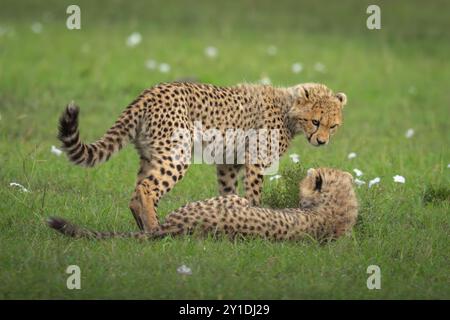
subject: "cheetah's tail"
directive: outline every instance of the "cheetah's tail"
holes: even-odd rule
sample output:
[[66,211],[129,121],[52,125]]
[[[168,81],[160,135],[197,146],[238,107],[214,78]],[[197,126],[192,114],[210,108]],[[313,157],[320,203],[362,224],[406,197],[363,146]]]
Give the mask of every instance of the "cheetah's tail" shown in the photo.
[[149,233],[141,232],[103,232],[95,231],[83,228],[76,225],[62,218],[58,217],[49,217],[47,220],[47,224],[50,228],[54,229],[63,234],[70,237],[77,238],[103,239],[114,238],[126,238],[147,239],[163,237],[166,234],[162,232]]
[[[130,105],[122,114],[111,128],[105,133],[103,137],[94,143],[86,144],[81,141],[79,135],[78,121],[79,109],[72,101],[66,108],[59,120],[59,131],[58,138],[62,143],[62,148],[68,156],[69,160],[78,165],[92,167],[109,159],[111,155],[120,150],[126,143],[134,138],[136,134],[136,129],[139,122],[136,118],[140,114],[135,110],[139,109],[137,105]],[[131,107],[135,107],[134,111]]]

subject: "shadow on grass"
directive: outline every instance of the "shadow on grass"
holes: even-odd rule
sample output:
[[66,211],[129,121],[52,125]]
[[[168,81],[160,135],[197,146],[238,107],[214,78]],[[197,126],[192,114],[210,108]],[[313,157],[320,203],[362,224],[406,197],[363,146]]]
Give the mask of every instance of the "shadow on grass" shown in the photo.
[[427,205],[431,203],[436,204],[442,202],[450,202],[450,188],[443,186],[438,186],[428,185],[425,189],[423,193],[422,200],[424,205]]
[[306,170],[301,164],[296,164],[281,169],[279,175],[282,176],[278,179],[271,180],[267,178],[269,184],[268,188],[263,189],[262,201],[265,206],[272,208],[295,208],[299,206],[299,183],[306,175]]

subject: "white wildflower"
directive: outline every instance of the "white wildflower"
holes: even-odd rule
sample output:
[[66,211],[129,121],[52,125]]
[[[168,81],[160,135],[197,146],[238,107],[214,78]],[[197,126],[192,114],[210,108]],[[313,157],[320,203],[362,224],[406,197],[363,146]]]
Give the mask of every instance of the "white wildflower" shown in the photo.
[[[447,166],[447,168],[450,168],[450,162]],[[0,115],[0,119],[1,121],[1,117]]]
[[278,175],[271,176],[269,179],[270,181],[277,180],[281,178],[281,175],[277,174]]
[[354,180],[354,182],[357,186],[361,186],[365,184],[366,184],[366,182],[357,178]]
[[205,48],[204,52],[207,57],[211,58],[215,58],[218,54],[218,49],[216,47],[212,46],[209,46]]
[[38,22],[36,22],[32,24],[31,27],[32,32],[38,34],[42,32],[43,28],[42,24]]
[[184,275],[192,275],[192,270],[188,267],[185,265],[183,265],[179,267],[178,266],[177,271],[178,273]]
[[414,129],[411,128],[407,130],[405,134],[406,139],[407,138],[411,138],[413,136],[415,132],[414,133]]
[[294,163],[296,163],[300,162],[300,157],[299,155],[294,153],[294,154],[289,155],[289,156]]
[[259,82],[264,85],[270,85],[272,83],[270,78],[266,76],[263,76],[260,80]]
[[30,191],[24,187],[24,186],[20,184],[15,182],[11,182],[10,185],[12,187],[17,187],[23,192],[27,193]]
[[399,175],[395,175],[393,178],[394,182],[398,183],[402,183],[404,184],[406,180],[405,177]]
[[166,73],[170,72],[171,68],[169,64],[165,63],[161,63],[159,66],[159,71],[162,73]]
[[133,47],[137,45],[142,41],[142,37],[140,33],[138,32],[133,32],[127,39],[126,41],[126,45],[130,47]]
[[354,152],[352,152],[348,154],[348,159],[352,159],[357,157],[357,154]]
[[363,172],[360,170],[356,168],[352,170],[354,171],[354,172],[357,177],[359,177],[363,175]]
[[314,70],[318,72],[324,73],[326,72],[326,68],[324,64],[320,62],[316,62],[314,65]]
[[278,50],[276,46],[272,45],[268,47],[267,50],[267,54],[271,56],[275,56],[277,54]]
[[51,147],[51,153],[55,154],[55,155],[59,156],[64,152],[53,145]]
[[374,185],[379,183],[381,180],[379,177],[377,177],[369,181],[368,187],[370,188]]
[[296,74],[302,72],[303,68],[303,65],[300,63],[294,63],[291,67],[292,72]]
[[145,63],[146,68],[150,70],[155,70],[158,66],[157,61],[153,59],[148,59]]

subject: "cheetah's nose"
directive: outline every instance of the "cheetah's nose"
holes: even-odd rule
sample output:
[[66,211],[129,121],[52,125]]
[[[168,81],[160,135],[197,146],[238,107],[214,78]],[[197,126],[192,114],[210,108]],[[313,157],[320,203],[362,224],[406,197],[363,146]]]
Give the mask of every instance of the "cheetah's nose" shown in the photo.
[[320,145],[322,145],[326,143],[326,141],[323,141],[319,139],[317,139],[317,143]]

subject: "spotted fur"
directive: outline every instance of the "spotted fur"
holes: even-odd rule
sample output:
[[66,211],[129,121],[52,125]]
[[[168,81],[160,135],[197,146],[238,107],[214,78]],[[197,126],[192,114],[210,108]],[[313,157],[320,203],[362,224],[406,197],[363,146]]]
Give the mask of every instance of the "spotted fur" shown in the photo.
[[[161,197],[173,188],[176,183],[182,179],[189,165],[188,157],[193,143],[192,139],[179,148],[181,141],[173,138],[177,129],[185,129],[193,135],[194,122],[200,121],[204,130],[215,128],[225,137],[228,129],[241,130],[262,129],[277,130],[279,137],[278,155],[282,155],[288,147],[289,143],[297,133],[303,133],[311,144],[317,146],[328,143],[330,137],[342,122],[342,109],[346,102],[345,93],[335,93],[322,84],[305,84],[287,88],[247,84],[229,87],[218,87],[210,84],[186,83],[163,83],[146,90],[126,108],[112,127],[97,141],[89,144],[81,141],[78,126],[79,108],[71,103],[60,117],[59,138],[69,159],[77,165],[92,167],[107,160],[129,142],[134,144],[140,156],[140,164],[135,191],[130,202],[130,208],[141,230],[152,230],[159,224],[155,209]],[[268,157],[251,162],[245,154],[245,165],[235,164],[217,165],[217,172],[220,195],[236,194],[237,178],[241,169],[245,168],[244,181],[246,199],[253,205],[259,206],[263,179],[263,171],[271,165],[269,160],[274,151],[267,150]]]
[[78,227],[60,218],[51,218],[47,221],[50,227],[68,236],[79,238],[92,238],[96,239],[115,238],[126,238],[153,239],[171,235],[190,234],[197,231],[202,234],[225,235],[232,237],[240,236],[247,237],[261,237],[273,240],[299,240],[309,236],[318,240],[335,239],[349,232],[357,219],[358,209],[356,196],[352,185],[353,181],[351,174],[334,169],[320,168],[308,170],[308,176],[300,182],[300,208],[282,209],[275,209],[252,207],[249,201],[236,195],[221,196],[203,201],[193,202],[169,214],[163,223],[150,232],[103,232],[93,231]]

